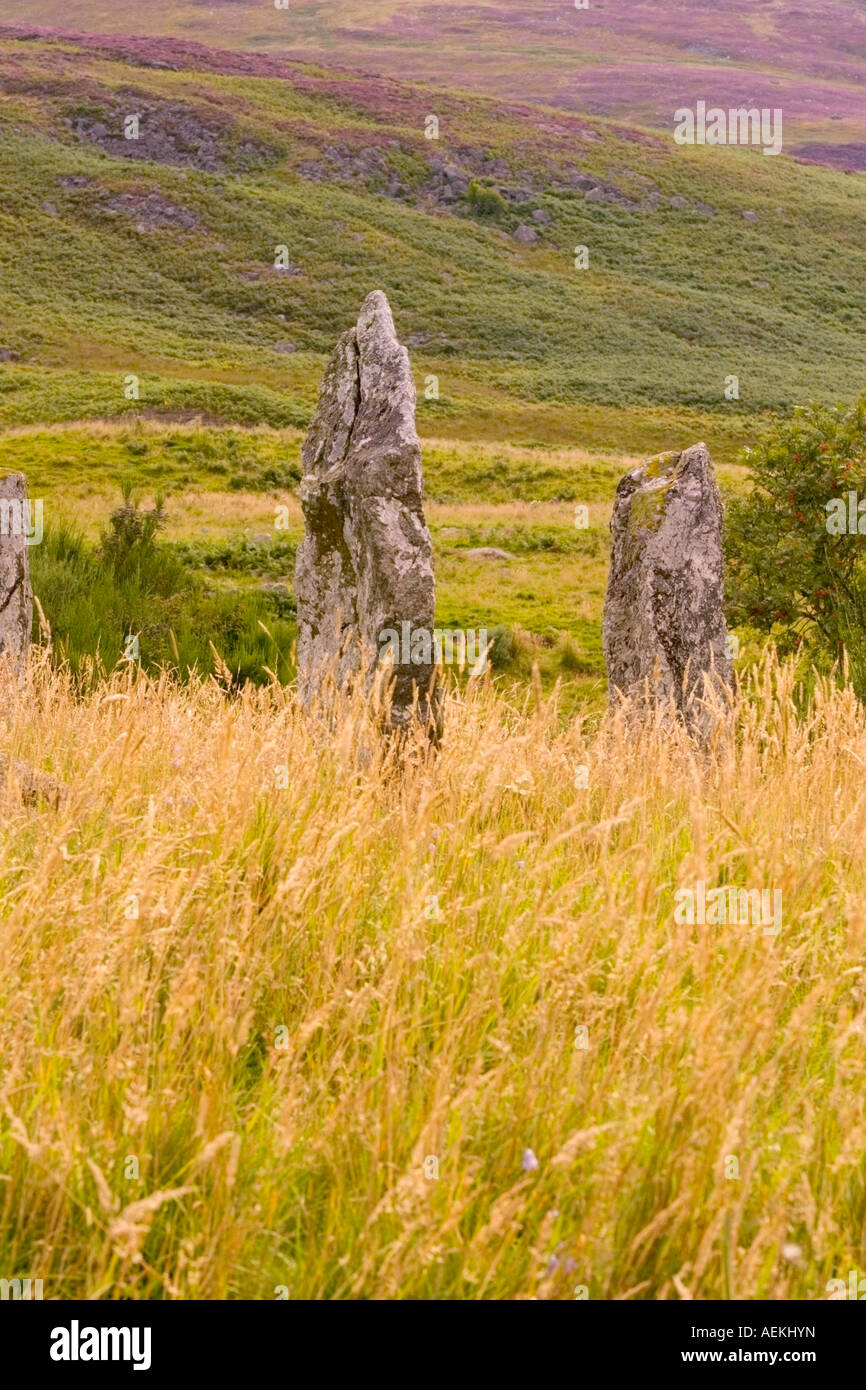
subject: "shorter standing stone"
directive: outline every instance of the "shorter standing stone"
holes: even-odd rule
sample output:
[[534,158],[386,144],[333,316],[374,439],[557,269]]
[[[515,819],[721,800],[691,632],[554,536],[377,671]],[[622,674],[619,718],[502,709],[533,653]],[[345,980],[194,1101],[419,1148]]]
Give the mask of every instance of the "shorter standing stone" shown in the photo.
[[0,480],[0,662],[6,659],[13,668],[20,671],[26,662],[31,639],[33,608],[29,569],[27,537],[30,533],[30,508],[26,493],[26,479],[21,473],[12,473]]
[[700,704],[706,676],[720,692],[732,684],[723,601],[722,505],[707,448],[702,442],[680,453],[662,454],[628,473],[618,485],[611,523],[612,553],[604,613],[603,638],[611,701],[616,702],[619,693],[660,705],[672,700],[693,732],[707,732],[707,714]]

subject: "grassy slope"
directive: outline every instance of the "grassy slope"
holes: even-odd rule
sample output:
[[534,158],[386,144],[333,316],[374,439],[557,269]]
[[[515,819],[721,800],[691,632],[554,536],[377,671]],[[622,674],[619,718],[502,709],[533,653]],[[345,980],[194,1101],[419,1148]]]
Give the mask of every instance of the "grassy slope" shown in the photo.
[[[293,68],[284,80],[153,70],[52,44],[6,43],[7,73],[2,108],[0,343],[18,356],[0,378],[0,420],[12,423],[123,411],[123,376],[140,375],[140,409],[197,409],[247,422],[302,423],[312,406],[324,356],[370,286],[386,288],[420,380],[438,375],[441,400],[420,403],[423,431],[636,450],[672,440],[675,411],[721,455],[745,437],[746,415],[814,395],[849,396],[861,384],[866,345],[866,217],[859,180],[742,150],[683,150],[640,132],[454,96],[436,96],[442,139],[425,141],[422,126],[432,98],[420,89]],[[221,172],[117,157],[72,134],[64,122],[97,118],[117,136],[127,110],[144,111],[140,157],[179,107],[220,128]],[[527,189],[527,199],[494,225],[430,205],[430,157],[436,156],[471,171],[502,161],[492,183]],[[652,187],[663,200],[655,212],[587,201],[569,182],[579,172],[643,206]],[[520,247],[509,233],[536,209],[551,216],[540,246]],[[266,149],[260,168],[240,172],[232,150],[244,139]],[[363,148],[379,151],[383,165],[362,177],[351,162]],[[274,271],[274,247],[285,244],[297,274]],[[573,269],[573,247],[590,247],[590,270]],[[724,402],[727,375],[740,378],[740,402]],[[392,176],[400,180],[401,197],[381,192]],[[303,176],[312,163],[328,182]],[[274,345],[289,342],[297,350],[279,356]],[[334,171],[326,152],[344,150]]]
[[[252,494],[212,543],[188,506],[174,503],[174,538],[192,544],[191,559],[226,585],[289,580],[283,550],[253,567],[246,541],[269,526],[275,499],[297,482],[300,428],[312,410],[326,354],[373,284],[389,292],[401,336],[412,344],[428,492],[437,551],[439,623],[524,631],[507,664],[521,673],[537,657],[545,677],[568,673],[579,692],[597,697],[602,688],[600,629],[607,506],[629,457],[703,438],[722,461],[754,434],[756,412],[811,396],[844,397],[860,387],[866,339],[866,216],[855,179],[737,150],[682,151],[638,130],[450,94],[436,96],[440,142],[422,136],[431,96],[422,89],[293,64],[280,77],[225,73],[243,59],[207,51],[163,50],[179,70],[141,66],[148,55],[119,39],[115,56],[69,44],[5,41],[0,156],[7,197],[1,209],[0,341],[17,359],[0,367],[0,420],[8,425],[94,416],[192,416],[282,427],[283,433],[192,428],[40,431],[0,435],[0,464],[25,471],[53,517],[87,511],[91,528],[103,524],[121,479],[183,493],[228,489]],[[431,161],[438,158],[525,197],[492,222],[476,218],[466,204],[438,202]],[[539,246],[519,247],[510,232],[536,210],[548,214]],[[594,176],[611,197],[638,205],[586,201],[572,179]],[[516,554],[511,562],[472,561],[464,551],[488,543]],[[591,533],[574,532],[573,502],[594,503]],[[124,113],[141,112],[141,141],[120,140]],[[70,129],[80,120],[101,123],[102,146]],[[288,246],[292,272],[273,270],[274,247]],[[576,244],[590,247],[590,271],[572,268]],[[724,379],[739,376],[741,401],[723,401]],[[123,381],[138,375],[140,399],[125,399]],[[439,377],[440,400],[424,399],[428,375]],[[224,564],[225,542],[243,552]]]

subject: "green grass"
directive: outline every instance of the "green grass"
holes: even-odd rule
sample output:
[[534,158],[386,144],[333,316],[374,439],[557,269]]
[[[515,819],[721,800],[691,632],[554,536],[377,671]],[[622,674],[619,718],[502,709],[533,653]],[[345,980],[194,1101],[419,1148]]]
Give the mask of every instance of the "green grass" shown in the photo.
[[[48,530],[45,543],[31,550],[34,585],[59,646],[80,673],[96,655],[109,668],[119,659],[128,633],[138,632],[145,668],[214,669],[210,640],[232,671],[259,681],[269,679],[266,667],[294,676],[294,558],[304,525],[296,496],[302,435],[299,430],[245,429],[136,420],[21,429],[0,435],[0,471],[26,471],[33,496],[42,499]],[[634,461],[627,456],[440,439],[426,443],[423,452],[427,513],[434,545],[438,626],[497,633],[492,661],[498,676],[525,680],[536,663],[546,689],[560,676],[569,684],[562,708],[569,713],[581,702],[597,708],[604,700],[601,617],[608,558],[608,523],[617,481]],[[105,574],[96,585],[85,552],[94,549],[124,486],[135,486],[146,498],[166,494],[167,529],[159,544],[175,581],[163,576],[154,602],[142,586],[125,596]],[[718,477],[728,493],[743,488],[744,469],[721,464]],[[55,530],[64,535],[77,534],[71,562],[57,552]],[[474,556],[479,547],[505,551],[508,560]],[[577,505],[588,507],[589,528],[575,526]],[[273,635],[279,655],[259,625],[262,621]],[[276,525],[287,505],[289,526]]]
[[[48,620],[57,657],[67,663],[80,684],[87,685],[127,660],[153,674],[168,668],[185,680],[194,672],[218,676],[230,685],[265,681],[269,670],[284,681],[293,675],[292,649],[296,631],[261,593],[208,589],[185,562],[178,548],[158,544],[127,572],[119,573],[72,528],[64,524],[47,529],[41,544],[31,550],[32,585]],[[39,619],[36,615],[34,638],[39,636]]]
[[[16,359],[0,371],[0,421],[8,424],[124,413],[185,411],[243,423],[304,424],[311,413],[325,356],[373,285],[388,291],[401,336],[411,342],[424,433],[561,442],[611,448],[656,448],[666,421],[701,419],[709,443],[732,454],[764,409],[786,407],[810,394],[829,400],[853,395],[861,384],[866,348],[866,211],[858,179],[738,149],[686,150],[594,119],[595,140],[580,142],[580,123],[559,131],[548,113],[520,117],[485,99],[436,94],[444,134],[438,143],[424,140],[423,119],[432,94],[398,87],[390,114],[380,109],[378,89],[361,79],[287,67],[287,80],[154,70],[52,44],[0,42],[13,75],[1,103],[0,342]],[[118,157],[76,137],[65,123],[91,111],[116,133],[128,108],[140,110],[161,130],[170,111],[202,112],[223,131],[221,172]],[[471,166],[499,159],[505,172],[489,182],[526,192],[500,219],[478,218],[466,199],[444,210],[428,201],[431,155]],[[576,168],[639,200],[652,184],[664,199],[655,213],[586,200],[568,181]],[[327,164],[331,148],[383,151],[383,166],[368,174]],[[510,233],[536,209],[550,215],[539,246],[519,246]],[[270,151],[256,169],[231,163],[243,139]],[[276,246],[285,245],[296,274],[274,270]],[[573,269],[577,244],[590,247],[590,270]],[[724,400],[725,378],[739,376],[740,401]],[[385,196],[389,170],[403,179],[401,196]],[[432,374],[438,378],[439,400],[425,401],[422,388]],[[139,376],[139,401],[124,398],[128,374]],[[193,225],[159,220],[180,211]],[[326,171],[319,182],[307,174],[316,162]]]
[[[284,78],[224,75],[210,54],[198,70],[167,71],[65,44],[3,40],[8,72],[1,99],[0,344],[12,358],[0,367],[0,466],[23,471],[55,520],[71,517],[93,545],[120,484],[169,492],[177,521],[166,541],[198,587],[152,618],[147,659],[168,659],[179,641],[182,665],[210,667],[201,603],[211,603],[223,659],[260,678],[270,658],[258,621],[281,621],[280,671],[290,671],[292,553],[302,530],[296,505],[289,532],[264,544],[254,536],[272,531],[274,506],[292,497],[300,476],[300,447],[327,355],[372,286],[385,288],[412,358],[437,569],[437,622],[496,631],[497,669],[524,678],[537,662],[545,685],[565,675],[575,695],[596,701],[603,686],[601,627],[609,508],[618,479],[635,457],[706,439],[728,485],[740,485],[734,461],[766,412],[811,396],[835,400],[859,389],[866,350],[866,213],[857,178],[736,149],[690,150],[615,124],[398,84],[387,88],[358,75],[287,63]],[[77,666],[94,650],[111,666],[124,637],[116,594],[65,593],[47,551],[33,562],[52,623]],[[473,195],[437,203],[432,159],[453,160],[475,178]],[[134,158],[119,133],[128,110],[140,111],[151,159]],[[588,202],[572,181],[574,173],[594,177],[621,202]],[[101,121],[105,149],[73,132],[81,119]],[[237,498],[209,528],[203,496]],[[519,245],[511,232],[527,221],[542,230],[539,245]],[[477,560],[467,553],[480,545],[504,549],[509,560]],[[592,530],[573,527],[578,502],[592,508]],[[440,141],[423,138],[428,110],[440,116]],[[590,270],[574,269],[574,246],[590,247]],[[728,376],[739,377],[740,400],[723,399]],[[274,269],[276,247],[286,246],[291,271]],[[651,187],[662,199],[654,212],[645,203]],[[101,628],[95,597],[111,616]]]

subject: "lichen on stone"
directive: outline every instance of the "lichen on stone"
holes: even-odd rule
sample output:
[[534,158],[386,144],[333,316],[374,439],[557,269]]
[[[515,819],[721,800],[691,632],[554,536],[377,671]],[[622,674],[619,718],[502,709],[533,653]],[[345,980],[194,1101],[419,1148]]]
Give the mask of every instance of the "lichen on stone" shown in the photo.
[[657,478],[670,472],[675,475],[677,466],[682,456],[682,451],[676,451],[672,450],[661,453],[649,459],[644,468],[646,478]]
[[682,451],[669,451],[652,457],[635,475],[638,479],[638,488],[631,494],[624,517],[624,527],[625,535],[624,558],[628,564],[633,561],[640,534],[658,531],[664,519],[668,492],[681,474],[680,462],[683,457]]
[[633,495],[627,517],[626,525],[629,533],[634,534],[643,530],[657,530],[663,520],[669,483],[664,483],[657,487],[646,487],[638,491]]

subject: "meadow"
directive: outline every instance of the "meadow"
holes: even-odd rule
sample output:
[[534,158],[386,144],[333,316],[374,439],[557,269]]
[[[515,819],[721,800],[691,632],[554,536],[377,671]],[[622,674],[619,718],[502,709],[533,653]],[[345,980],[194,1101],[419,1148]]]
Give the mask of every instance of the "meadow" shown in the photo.
[[[30,552],[34,588],[51,625],[56,650],[78,672],[92,669],[94,655],[108,671],[121,659],[130,632],[139,636],[139,660],[152,674],[166,662],[179,672],[213,673],[219,658],[246,678],[267,682],[270,670],[294,680],[295,611],[292,570],[304,523],[295,490],[300,477],[301,431],[178,424],[142,420],[13,428],[0,435],[0,470],[25,471],[50,520],[44,541]],[[569,709],[582,700],[599,710],[607,696],[601,645],[601,615],[608,560],[608,526],[615,484],[638,457],[435,438],[423,441],[426,512],[434,544],[438,625],[457,630],[485,628],[495,641],[490,656],[498,675],[525,682],[536,665],[545,688],[567,674]],[[97,585],[87,563],[125,486],[134,488],[144,509],[164,495],[166,523],[154,559],[153,582],[123,596],[109,574]],[[176,564],[199,583],[215,606],[203,613],[200,598],[177,598]],[[743,491],[747,475],[742,465],[719,465],[719,480],[730,495]],[[587,527],[576,526],[578,508],[586,508]]]
[[[851,691],[826,683],[804,704],[790,671],[765,660],[732,711],[732,734],[703,759],[658,723],[636,732],[615,715],[590,733],[579,718],[563,726],[555,695],[506,699],[485,679],[448,697],[443,755],[408,757],[399,775],[361,708],[349,708],[334,737],[299,712],[291,691],[276,684],[227,700],[216,684],[113,676],[83,702],[43,654],[9,717],[8,750],[60,775],[71,790],[60,809],[6,802],[1,830],[4,872],[0,991],[4,1059],[0,1265],[44,1278],[45,1298],[815,1298],[864,1259],[863,1054],[865,917],[863,911],[866,720]],[[699,881],[780,889],[785,910],[778,935],[754,926],[678,926],[674,893]]]
[[[130,39],[105,50],[1,37],[0,171],[5,191],[0,224],[0,424],[13,425],[139,412],[192,414],[233,423],[302,426],[309,418],[326,356],[372,286],[387,292],[420,385],[419,426],[424,434],[636,452],[685,427],[729,460],[766,409],[787,409],[806,398],[848,399],[859,389],[866,346],[866,217],[858,178],[745,149],[691,149],[636,127],[282,62],[279,76],[235,74],[233,55],[166,47],[170,68],[154,67]],[[424,138],[431,103],[439,121],[439,140]],[[128,114],[140,117],[138,140],[122,136]],[[514,241],[516,228],[529,225],[536,244]],[[574,266],[579,246],[588,251],[588,269]],[[738,378],[738,397],[724,394],[731,374]]]

